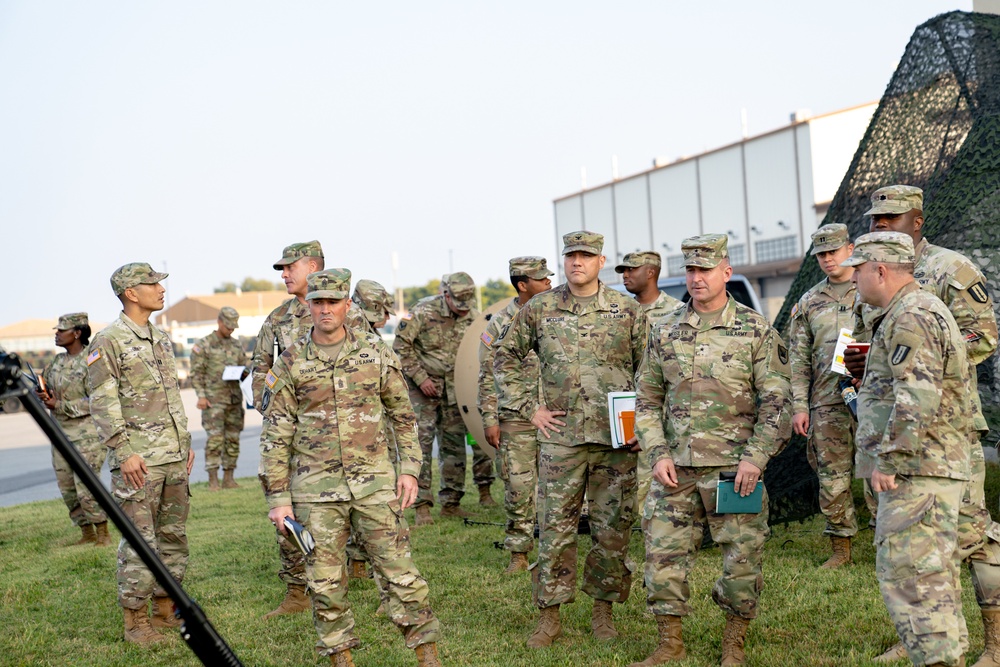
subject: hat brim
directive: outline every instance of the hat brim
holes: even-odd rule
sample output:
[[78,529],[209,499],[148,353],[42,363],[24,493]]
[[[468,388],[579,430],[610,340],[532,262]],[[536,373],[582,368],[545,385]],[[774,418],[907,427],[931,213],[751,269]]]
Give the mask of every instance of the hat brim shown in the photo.
[[575,252],[582,252],[593,255],[598,256],[602,254],[600,251],[596,251],[592,246],[586,245],[573,245],[564,247],[561,255],[566,255]]
[[895,215],[901,215],[907,213],[915,208],[904,203],[878,202],[862,215],[866,216],[886,214]]
[[828,252],[832,251],[837,250],[847,245],[846,240],[844,243],[836,245],[826,244],[815,246],[810,253],[811,256],[814,256],[820,253],[824,252]]
[[722,260],[726,258],[693,257],[684,260],[684,267],[708,268],[707,269],[715,268],[721,264]]
[[234,320],[221,317],[219,319],[223,324],[229,328],[233,329],[238,328],[238,319]]
[[306,301],[321,299],[341,300],[348,297],[348,291],[324,290],[318,290],[316,291],[308,292],[305,297]]
[[542,269],[532,273],[524,274],[529,278],[536,280],[543,280],[556,274],[546,269]]
[[858,266],[871,260],[865,257],[856,255],[852,255],[839,264],[843,267],[853,267]]

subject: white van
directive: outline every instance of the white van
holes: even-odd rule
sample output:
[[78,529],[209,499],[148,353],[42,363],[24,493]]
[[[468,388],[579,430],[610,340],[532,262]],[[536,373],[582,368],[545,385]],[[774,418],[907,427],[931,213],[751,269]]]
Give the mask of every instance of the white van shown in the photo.
[[[753,309],[759,313],[763,312],[758,296],[747,278],[740,274],[733,274],[727,284],[727,290],[735,300]],[[686,303],[691,299],[686,287],[686,280],[684,276],[673,276],[675,277],[659,278],[657,285],[660,290]],[[622,293],[628,293],[623,283],[608,286]]]

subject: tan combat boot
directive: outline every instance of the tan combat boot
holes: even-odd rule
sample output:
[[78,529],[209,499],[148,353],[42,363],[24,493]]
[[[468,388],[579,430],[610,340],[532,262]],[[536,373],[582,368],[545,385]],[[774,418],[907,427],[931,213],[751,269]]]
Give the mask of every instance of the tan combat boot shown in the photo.
[[108,525],[106,521],[94,525],[95,531],[95,546],[106,546],[111,545],[111,540],[108,531]]
[[908,654],[902,642],[898,642],[877,657],[873,658],[873,662],[880,663],[890,663],[909,658]]
[[479,485],[479,505],[486,507],[496,507],[497,505],[490,492],[490,484]]
[[220,487],[218,477],[218,468],[210,468],[212,469],[207,469],[209,485],[208,488],[209,491],[219,491]]
[[166,641],[166,637],[156,631],[151,627],[146,607],[136,610],[124,608],[124,638],[127,642],[144,645]]
[[831,536],[832,554],[821,566],[821,568],[830,569],[840,567],[851,563],[851,538],[843,537]]
[[224,470],[224,476],[222,482],[222,489],[229,489],[240,488],[234,478],[234,470],[230,469],[228,470]]
[[65,546],[76,546],[96,543],[96,534],[94,525],[90,524],[80,525],[81,533],[81,538],[77,541]]
[[555,605],[548,607],[542,608],[540,616],[536,627],[532,635],[527,641],[528,648],[542,648],[550,646],[554,640],[561,636],[560,605]]
[[1000,667],[1000,610],[994,609],[981,609],[981,613],[984,626],[984,639],[985,645],[984,650],[979,659],[972,667]]
[[434,521],[431,514],[429,505],[424,504],[415,508],[415,526],[433,525]]
[[642,662],[633,663],[628,667],[653,667],[675,661],[683,660],[686,656],[686,650],[683,643],[682,632],[682,620],[680,616],[666,615],[655,615],[659,639],[659,643],[655,650]]
[[152,627],[157,629],[164,628],[179,628],[181,624],[180,620],[175,614],[175,606],[172,600],[169,596],[157,596],[153,598],[151,623]]
[[264,615],[263,619],[268,619],[276,616],[299,613],[309,610],[311,605],[309,597],[306,594],[304,587],[295,585],[288,585],[286,591],[285,597],[281,604],[275,609]]
[[723,637],[721,667],[738,667],[744,665],[745,661],[744,645],[746,633],[750,620],[731,614],[727,614],[726,623]]
[[449,517],[452,518],[469,518],[473,516],[472,514],[462,509],[459,504],[453,504],[443,505],[439,515],[443,518]]
[[369,578],[365,561],[359,560],[350,560],[348,568],[349,572],[349,578],[354,579],[362,579]]
[[441,667],[441,663],[437,651],[436,645],[434,642],[418,645],[415,649],[416,656],[418,660],[418,667]]
[[334,654],[330,656],[332,667],[355,667],[355,666],[350,649],[345,650]]
[[614,624],[612,614],[612,603],[609,601],[599,600],[595,600],[593,606],[592,613],[591,626],[594,637],[599,640],[609,640],[619,636]]
[[513,574],[529,570],[529,565],[528,559],[526,553],[516,552],[511,552],[510,563],[504,571],[504,574]]

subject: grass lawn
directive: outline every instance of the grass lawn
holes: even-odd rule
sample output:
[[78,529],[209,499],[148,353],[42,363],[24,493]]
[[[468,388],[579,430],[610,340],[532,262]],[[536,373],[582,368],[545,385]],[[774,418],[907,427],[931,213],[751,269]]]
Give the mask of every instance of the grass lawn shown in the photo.
[[[0,665],[23,666],[62,665],[197,665],[197,660],[175,633],[171,642],[145,649],[123,643],[121,613],[115,601],[115,548],[61,547],[79,537],[60,500],[5,508],[0,530]],[[433,607],[442,622],[444,637],[439,647],[445,665],[619,666],[643,659],[657,643],[653,618],[646,614],[641,577],[636,578],[628,604],[614,606],[620,638],[606,643],[592,640],[589,628],[591,599],[583,594],[563,609],[563,637],[550,649],[531,651],[524,644],[538,614],[531,602],[529,575],[503,576],[508,555],[492,545],[503,538],[502,527],[466,526],[459,520],[437,520],[435,525],[410,531],[415,561],[429,582]],[[834,571],[817,570],[830,551],[819,518],[774,529],[765,550],[765,583],[759,618],[751,624],[747,642],[748,665],[777,666],[873,665],[870,659],[897,640],[876,585],[871,529],[861,532],[855,542],[854,565]],[[204,484],[194,485],[189,530],[191,557],[185,587],[246,666],[323,664],[314,651],[315,633],[308,613],[262,621],[261,616],[279,603],[284,591],[276,576],[277,551],[257,480],[245,479],[241,489],[209,494]],[[693,614],[683,621],[688,658],[681,664],[689,667],[718,665],[724,616],[711,600],[711,589],[722,565],[718,548],[701,551],[691,579]],[[362,647],[354,652],[358,667],[413,665],[416,661],[389,620],[374,615],[379,600],[373,580],[351,581],[350,594]],[[963,576],[964,607],[971,634],[970,658],[982,650],[982,627],[967,572]],[[502,522],[502,510],[481,511],[470,493],[463,504],[485,521]],[[992,465],[986,496],[996,506],[999,476]],[[642,535],[634,532],[630,555],[642,567]],[[591,538],[581,536],[581,563]],[[493,488],[496,499],[501,495],[499,480]]]

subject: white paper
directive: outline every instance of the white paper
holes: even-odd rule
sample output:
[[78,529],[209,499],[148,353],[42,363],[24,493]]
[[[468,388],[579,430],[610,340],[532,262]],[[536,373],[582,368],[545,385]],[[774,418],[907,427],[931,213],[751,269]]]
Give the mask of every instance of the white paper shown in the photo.
[[242,381],[240,383],[240,387],[248,410],[253,408],[254,399],[253,401],[252,380],[252,372]]
[[844,354],[846,349],[849,344],[855,342],[852,336],[853,330],[848,328],[841,328],[839,336],[835,348],[831,366],[831,370],[836,373],[847,376],[851,375],[844,364]]
[[240,381],[245,368],[244,366],[225,366],[222,376],[222,381]]
[[620,448],[625,446],[625,440],[621,415],[622,412],[631,412],[634,417],[636,401],[636,393],[633,391],[629,392],[608,392],[608,402],[609,418],[611,429],[611,439],[613,448]]

